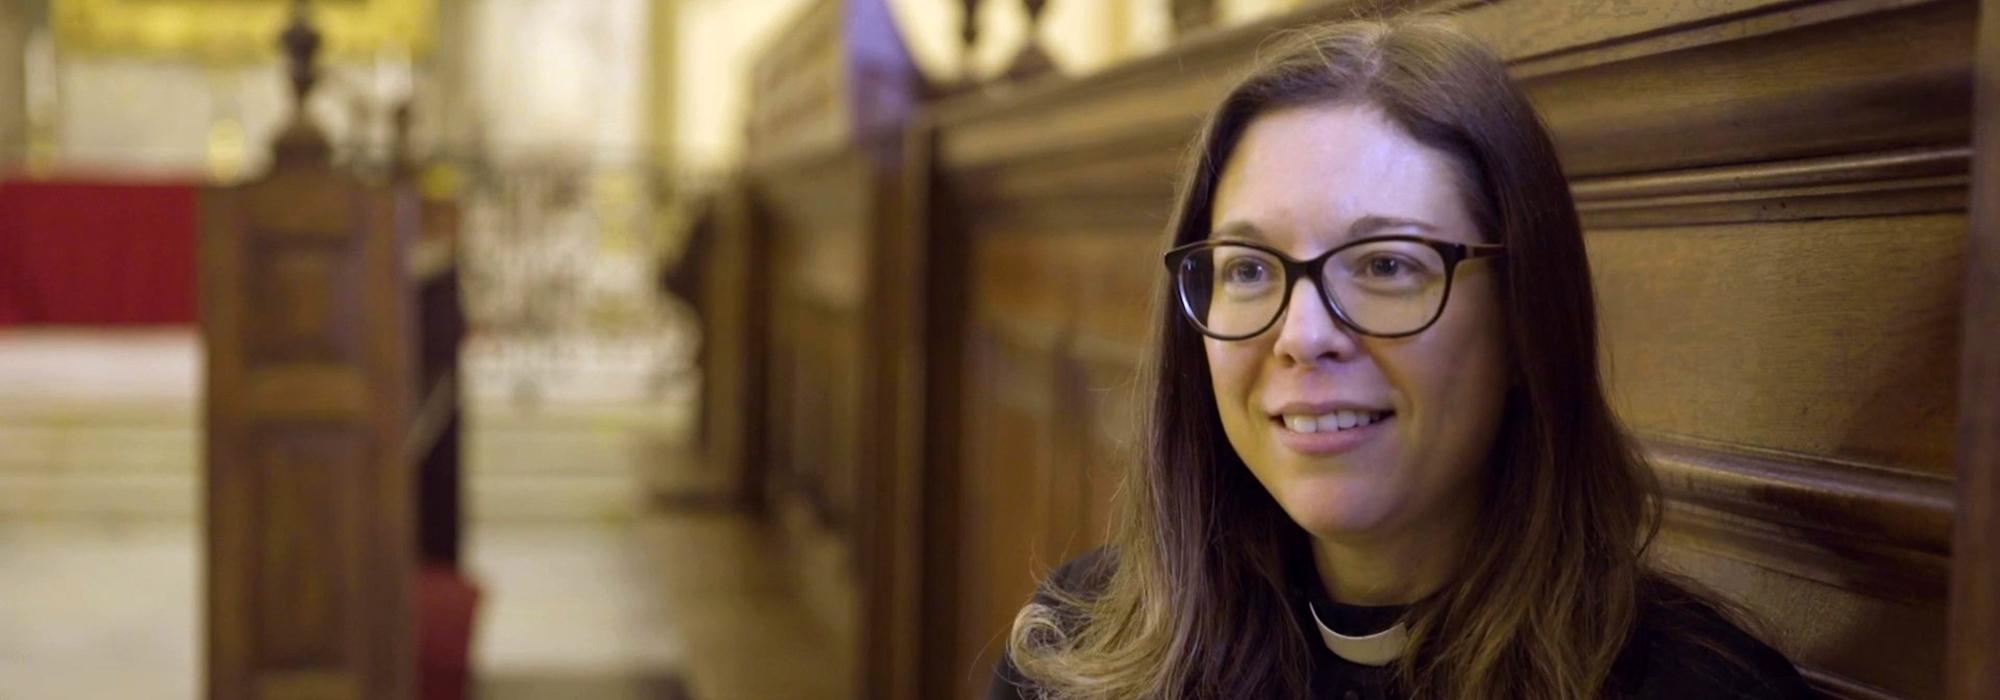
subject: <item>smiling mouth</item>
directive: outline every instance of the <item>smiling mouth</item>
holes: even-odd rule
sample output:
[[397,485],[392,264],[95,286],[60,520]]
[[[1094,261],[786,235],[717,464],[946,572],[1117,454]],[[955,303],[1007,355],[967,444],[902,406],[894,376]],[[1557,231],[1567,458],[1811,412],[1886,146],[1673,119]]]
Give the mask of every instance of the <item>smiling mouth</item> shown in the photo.
[[1322,414],[1283,414],[1272,416],[1271,420],[1291,432],[1306,434],[1342,432],[1366,427],[1387,420],[1395,415],[1395,411],[1364,411],[1343,410]]

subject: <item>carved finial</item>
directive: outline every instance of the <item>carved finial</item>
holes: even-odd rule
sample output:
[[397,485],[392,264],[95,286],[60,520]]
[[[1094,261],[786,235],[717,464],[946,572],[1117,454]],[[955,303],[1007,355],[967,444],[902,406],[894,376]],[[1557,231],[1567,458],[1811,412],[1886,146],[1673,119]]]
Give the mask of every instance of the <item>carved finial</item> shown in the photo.
[[1027,36],[1026,40],[1006,71],[1007,78],[1016,80],[1035,76],[1051,71],[1056,65],[1041,45],[1038,31],[1042,14],[1047,0],[1022,0],[1028,16]]
[[972,49],[980,40],[980,0],[961,0],[966,8],[966,18],[958,26],[958,37],[966,40],[965,48],[958,53],[962,67],[959,71],[966,81],[972,79]]
[[415,172],[415,163],[410,152],[411,134],[413,120],[411,99],[405,98],[398,103],[393,114],[394,132],[392,140],[392,152],[390,158],[392,173],[399,180],[409,177]]
[[977,12],[982,0],[962,0],[964,12],[961,31],[965,52],[969,55],[974,48],[978,35]]
[[1214,0],[1172,0],[1169,7],[1176,36],[1184,36],[1212,25],[1217,19],[1218,9]]
[[316,57],[321,44],[321,36],[311,22],[309,3],[305,0],[296,0],[291,22],[281,36],[280,44],[286,55],[296,104],[303,104],[317,80]]
[[294,112],[291,122],[280,136],[277,146],[277,160],[280,165],[307,161],[325,162],[330,159],[330,148],[324,135],[312,121],[307,110],[308,98],[318,78],[316,59],[321,43],[320,33],[311,24],[309,0],[296,0],[292,20],[281,36],[279,44],[287,59],[289,76],[294,90]]

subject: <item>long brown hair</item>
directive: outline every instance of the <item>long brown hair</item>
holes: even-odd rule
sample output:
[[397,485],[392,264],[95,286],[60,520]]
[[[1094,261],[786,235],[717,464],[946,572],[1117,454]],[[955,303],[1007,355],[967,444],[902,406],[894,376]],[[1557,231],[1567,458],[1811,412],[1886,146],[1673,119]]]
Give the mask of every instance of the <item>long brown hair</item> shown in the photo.
[[[1487,464],[1477,532],[1452,581],[1410,611],[1411,644],[1396,669],[1402,684],[1415,698],[1581,698],[1605,695],[1614,663],[1633,632],[1643,597],[1657,579],[1643,559],[1658,523],[1655,479],[1607,406],[1600,378],[1594,298],[1581,231],[1568,186],[1545,128],[1495,56],[1444,18],[1404,18],[1336,23],[1296,33],[1225,96],[1198,137],[1168,231],[1170,246],[1207,238],[1217,177],[1247,126],[1260,114],[1287,107],[1329,104],[1370,104],[1419,142],[1447,155],[1460,168],[1462,194],[1486,241],[1506,244],[1508,256],[1495,268],[1513,367],[1501,426]],[[1145,453],[1130,466],[1121,494],[1104,575],[1087,585],[1050,588],[1053,604],[1030,604],[1016,619],[1008,649],[1019,671],[1046,697],[1134,698],[1304,697],[1314,638],[1308,635],[1287,596],[1286,560],[1310,542],[1242,463],[1223,435],[1201,339],[1175,312],[1164,274],[1155,291],[1155,354],[1146,365]]]

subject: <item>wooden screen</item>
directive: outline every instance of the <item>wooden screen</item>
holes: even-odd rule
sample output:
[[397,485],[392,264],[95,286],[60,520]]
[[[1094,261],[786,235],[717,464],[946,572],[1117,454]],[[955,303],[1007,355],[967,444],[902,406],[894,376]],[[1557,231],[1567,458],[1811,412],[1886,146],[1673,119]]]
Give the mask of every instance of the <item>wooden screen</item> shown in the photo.
[[[1605,367],[1615,406],[1659,467],[1672,503],[1659,556],[1749,606],[1818,687],[1836,697],[1942,696],[1965,266],[1976,3],[1969,0],[1669,2],[1587,6],[1565,0],[1503,0],[1467,8],[1463,21],[1501,52],[1552,128],[1584,218],[1604,333]],[[1130,456],[1133,370],[1142,352],[1171,184],[1198,120],[1274,29],[1351,13],[1351,3],[1334,3],[1295,17],[1207,36],[1152,58],[1079,79],[1057,79],[941,104],[913,140],[913,201],[905,279],[922,297],[898,310],[926,349],[903,385],[925,397],[898,415],[923,427],[900,456],[923,494],[911,511],[923,534],[919,627],[923,698],[978,694],[1014,614],[1045,569],[1101,541],[1116,467]]]

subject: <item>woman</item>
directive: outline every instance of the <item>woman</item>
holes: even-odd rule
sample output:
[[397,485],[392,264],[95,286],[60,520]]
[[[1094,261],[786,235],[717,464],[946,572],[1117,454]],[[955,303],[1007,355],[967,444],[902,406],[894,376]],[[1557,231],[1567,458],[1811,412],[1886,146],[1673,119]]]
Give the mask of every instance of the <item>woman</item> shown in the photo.
[[1533,111],[1492,54],[1439,18],[1344,23],[1306,32],[1233,89],[1208,120],[1175,210],[1152,372],[1148,452],[1129,475],[1110,547],[1062,567],[1018,617],[992,688],[996,698],[1634,698],[1809,697],[1801,678],[1783,657],[1727,621],[1712,603],[1649,567],[1644,553],[1657,526],[1656,483],[1609,411],[1599,379],[1593,297],[1580,227],[1552,146]]

